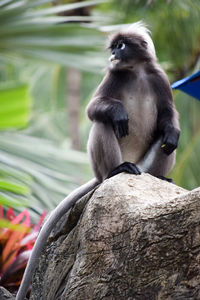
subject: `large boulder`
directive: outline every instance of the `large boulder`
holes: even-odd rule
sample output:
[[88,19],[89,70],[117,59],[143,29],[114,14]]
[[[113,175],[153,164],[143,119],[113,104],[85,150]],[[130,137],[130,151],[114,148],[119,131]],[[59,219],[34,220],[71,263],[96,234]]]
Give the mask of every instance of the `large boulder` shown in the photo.
[[200,188],[196,189],[190,192],[175,185],[146,174],[138,175],[120,174],[103,182],[97,189],[81,199],[70,212],[62,218],[52,234],[44,250],[34,277],[31,300],[54,300],[59,299],[66,300],[146,300],[190,300],[200,299]]
[[1,285],[0,287],[0,300],[14,300],[15,299],[14,295],[13,295],[3,287]]

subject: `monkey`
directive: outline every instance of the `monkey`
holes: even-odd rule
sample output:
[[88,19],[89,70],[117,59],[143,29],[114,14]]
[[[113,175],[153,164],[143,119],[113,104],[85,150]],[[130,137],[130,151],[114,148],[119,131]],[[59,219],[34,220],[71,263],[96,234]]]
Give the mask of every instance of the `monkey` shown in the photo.
[[174,104],[173,97],[167,76],[158,63],[154,45],[148,29],[144,23],[139,21],[112,35],[109,41],[110,56],[107,71],[86,109],[87,115],[92,122],[92,126],[89,135],[87,149],[95,178],[91,180],[74,191],[61,202],[50,215],[41,230],[34,246],[25,271],[21,285],[15,300],[24,300],[31,281],[31,278],[42,250],[51,231],[57,222],[80,198],[103,182],[104,180],[122,172],[139,175],[143,172],[148,173],[159,178],[170,181],[166,176],[175,164],[176,151],[180,134],[179,118]]

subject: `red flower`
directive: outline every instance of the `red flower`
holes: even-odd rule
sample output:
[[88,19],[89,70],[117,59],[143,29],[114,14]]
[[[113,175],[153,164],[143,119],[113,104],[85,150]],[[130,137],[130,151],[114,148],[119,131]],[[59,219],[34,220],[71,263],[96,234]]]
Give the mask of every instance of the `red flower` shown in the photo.
[[26,209],[18,215],[16,217],[12,208],[8,209],[5,217],[2,206],[0,206],[0,220],[5,220],[9,221],[9,228],[0,228],[0,284],[6,288],[11,292],[16,292],[21,282],[24,271],[32,249],[40,228],[42,222],[46,215],[45,211],[41,216],[39,222],[35,225],[31,225],[30,216],[28,210]]

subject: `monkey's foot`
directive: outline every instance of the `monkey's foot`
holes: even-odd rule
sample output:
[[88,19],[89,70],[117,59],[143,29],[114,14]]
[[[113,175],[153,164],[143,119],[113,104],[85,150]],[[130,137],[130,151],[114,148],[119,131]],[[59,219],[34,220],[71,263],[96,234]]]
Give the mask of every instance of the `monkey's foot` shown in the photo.
[[124,172],[131,174],[140,175],[141,173],[137,166],[134,164],[129,162],[125,162],[123,163],[110,172],[108,176],[106,177],[109,178],[118,174]]
[[173,181],[174,180],[163,176],[155,176],[158,178],[162,180],[164,180],[171,183],[175,184],[175,182]]

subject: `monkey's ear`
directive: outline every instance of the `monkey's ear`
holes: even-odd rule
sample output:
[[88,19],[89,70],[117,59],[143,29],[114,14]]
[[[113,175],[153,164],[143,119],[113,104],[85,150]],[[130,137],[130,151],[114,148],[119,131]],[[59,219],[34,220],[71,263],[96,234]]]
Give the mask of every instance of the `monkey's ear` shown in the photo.
[[142,39],[141,44],[145,49],[147,49],[148,43],[144,40],[143,41]]

